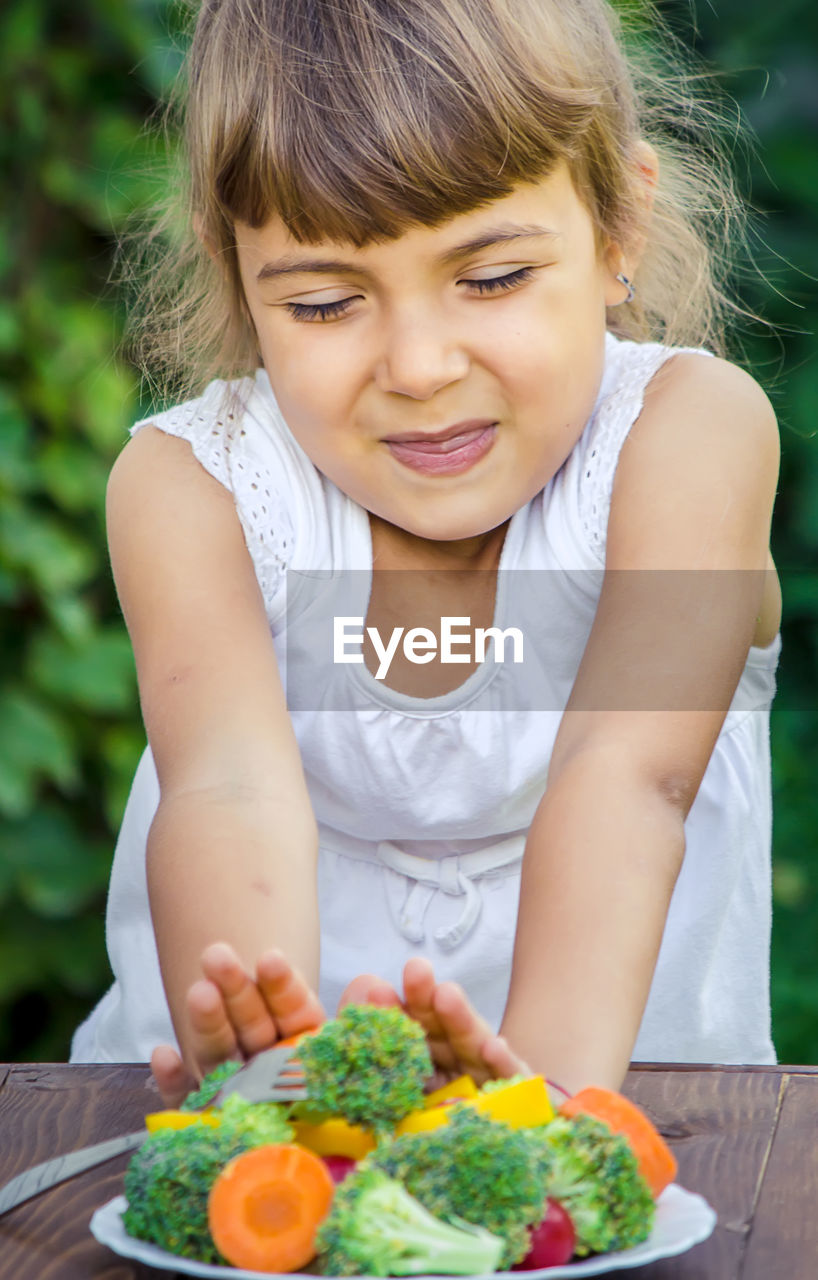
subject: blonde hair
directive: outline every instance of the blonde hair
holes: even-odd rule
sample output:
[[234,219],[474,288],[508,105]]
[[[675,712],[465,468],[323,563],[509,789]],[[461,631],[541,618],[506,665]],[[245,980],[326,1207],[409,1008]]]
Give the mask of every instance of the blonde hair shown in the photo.
[[[577,190],[594,217],[599,239],[628,244],[646,234],[634,302],[609,311],[609,328],[623,337],[722,350],[732,304],[724,291],[733,245],[741,242],[742,206],[732,186],[716,110],[690,94],[680,48],[667,31],[647,39],[644,25],[628,30],[606,0],[203,0],[169,121],[182,120],[181,172],[171,176],[164,213],[138,241],[141,255],[130,276],[138,285],[133,323],[134,353],[156,392],[168,398],[192,396],[210,376],[239,377],[259,366],[254,331],[242,295],[235,245],[235,222],[259,226],[276,214],[297,241],[341,240],[358,246],[398,236],[412,225],[434,226],[546,175],[561,161],[568,163]],[[652,216],[647,225],[638,145],[644,138],[658,151],[660,167]]]

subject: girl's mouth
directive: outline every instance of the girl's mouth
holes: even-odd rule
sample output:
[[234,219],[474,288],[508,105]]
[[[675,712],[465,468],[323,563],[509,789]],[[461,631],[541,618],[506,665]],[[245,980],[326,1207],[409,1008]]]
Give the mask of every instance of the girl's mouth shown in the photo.
[[425,437],[420,435],[388,438],[384,441],[396,459],[404,465],[416,471],[427,474],[454,474],[468,470],[490,450],[496,437],[497,422],[489,423],[462,423],[459,429]]

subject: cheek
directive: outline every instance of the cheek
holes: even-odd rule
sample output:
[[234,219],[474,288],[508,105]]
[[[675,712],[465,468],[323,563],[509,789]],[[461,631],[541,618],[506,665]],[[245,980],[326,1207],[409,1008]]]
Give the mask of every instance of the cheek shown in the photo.
[[263,359],[275,396],[289,425],[301,422],[312,431],[320,431],[322,423],[337,426],[338,422],[348,419],[360,384],[360,371],[356,364],[357,347],[341,339],[343,335],[332,332],[320,332],[320,325],[276,325],[277,331],[269,333],[261,345]]
[[303,437],[320,438],[322,431],[337,424],[341,403],[341,390],[336,372],[326,354],[309,350],[306,344],[288,342],[276,343],[272,341],[261,346],[264,365],[279,407],[288,425],[301,444]]
[[485,347],[487,367],[502,386],[509,401],[520,416],[520,424],[540,435],[543,429],[560,432],[582,427],[593,409],[604,369],[605,335],[605,308],[586,310],[578,317],[569,308],[556,310],[559,318],[555,320],[550,304],[545,316],[541,310],[504,327],[494,335],[494,341]]

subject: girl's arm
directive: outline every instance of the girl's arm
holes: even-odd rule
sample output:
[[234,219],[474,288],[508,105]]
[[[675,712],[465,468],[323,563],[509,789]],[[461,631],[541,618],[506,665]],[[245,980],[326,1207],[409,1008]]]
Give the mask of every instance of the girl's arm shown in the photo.
[[767,546],[778,464],[778,435],[770,406],[753,380],[723,361],[688,355],[673,358],[654,379],[619,460],[608,529],[606,576],[592,632],[552,756],[548,785],[531,827],[526,848],[510,994],[500,1036],[494,1036],[454,983],[436,984],[428,961],[410,961],[405,974],[406,1006],[426,1027],[437,1046],[438,1061],[482,1078],[526,1068],[542,1072],[572,1091],[591,1083],[619,1088],[627,1068],[650,987],[673,887],[684,855],[684,823],[710,757],[752,642],[767,643],[778,629],[780,593]]
[[[206,946],[221,938],[234,949],[248,975],[256,975],[257,960],[272,946],[280,947],[300,973],[309,992],[318,977],[318,929],[316,883],[317,833],[258,585],[230,494],[198,465],[187,443],[147,427],[126,446],[111,475],[108,499],[109,542],[115,579],[134,648],[143,714],[160,781],[161,799],[148,839],[147,870],[152,914],[163,979],[176,1031],[190,1070],[207,1069],[208,1039],[192,1029],[185,995],[201,975],[200,958]],[[262,1001],[251,1018],[242,1016],[235,1044],[214,1046],[211,1060],[268,1046],[277,1034],[276,1013]],[[317,999],[313,997],[312,1022],[321,1015]]]
[[621,452],[609,521],[606,574],[595,622],[554,748],[547,789],[531,827],[525,856],[512,981],[502,1032],[535,1070],[543,1070],[572,1091],[590,1083],[619,1087],[629,1062],[650,987],[672,891],[684,856],[684,820],[697,792],[762,614],[775,612],[777,588],[768,553],[769,528],[777,475],[778,440],[772,411],[756,384],[739,370],[718,360],[686,355],[674,358],[653,381],[641,415]]

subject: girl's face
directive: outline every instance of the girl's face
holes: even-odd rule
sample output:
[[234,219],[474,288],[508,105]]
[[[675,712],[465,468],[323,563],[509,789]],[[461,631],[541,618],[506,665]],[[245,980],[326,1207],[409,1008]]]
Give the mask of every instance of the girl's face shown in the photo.
[[593,407],[602,374],[607,305],[623,302],[625,289],[614,277],[624,262],[618,250],[599,251],[591,218],[563,165],[543,180],[516,188],[511,195],[432,228],[413,228],[399,238],[358,249],[342,243],[298,244],[276,218],[258,230],[240,223],[236,230],[242,282],[266,370],[288,427],[314,464],[346,494],[374,514],[420,538],[441,541],[471,538],[501,525],[549,481],[573,448]]

